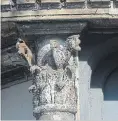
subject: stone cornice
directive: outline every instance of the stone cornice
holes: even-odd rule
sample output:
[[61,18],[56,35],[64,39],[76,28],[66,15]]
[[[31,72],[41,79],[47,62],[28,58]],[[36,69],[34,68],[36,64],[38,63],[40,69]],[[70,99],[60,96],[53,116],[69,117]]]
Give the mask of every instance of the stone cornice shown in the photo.
[[1,8],[2,12],[1,17],[2,17],[2,21],[21,21],[44,20],[64,20],[83,19],[91,19],[100,18],[117,19],[118,17],[118,1],[104,0],[88,0],[90,1],[84,0],[65,0],[64,4],[62,6],[61,0],[41,0],[39,4],[38,5],[39,7],[37,8],[37,4],[34,0],[30,1],[32,0],[25,1],[23,0],[19,1],[21,2],[17,1],[17,5],[15,10],[12,10],[12,4],[11,6],[8,0],[5,0],[1,2]]
[[105,18],[112,19],[117,19],[118,17],[118,9],[114,9],[108,8],[100,9],[97,8],[93,9],[68,9],[52,10],[42,10],[34,11],[30,10],[26,11],[17,11],[9,12],[11,11],[7,12],[2,12],[1,17],[2,17],[2,21],[24,21],[41,20],[67,20],[80,19],[78,20],[85,19],[93,19],[97,18],[98,19],[102,18],[105,19]]
[[[117,0],[112,2],[111,0],[101,0],[103,1],[99,0],[40,0],[39,4],[38,2],[39,8],[37,8],[41,10],[44,9],[58,9],[65,8],[63,9],[71,8],[69,9],[85,8],[112,8],[112,3],[116,9],[118,6],[117,7],[118,2]],[[37,2],[34,0],[19,0],[21,1],[17,1],[16,4],[17,4],[16,9],[19,10],[36,10]],[[11,7],[12,7],[9,1],[10,0],[2,0],[1,4],[2,12],[9,11],[11,11]],[[63,3],[64,1],[64,5]]]

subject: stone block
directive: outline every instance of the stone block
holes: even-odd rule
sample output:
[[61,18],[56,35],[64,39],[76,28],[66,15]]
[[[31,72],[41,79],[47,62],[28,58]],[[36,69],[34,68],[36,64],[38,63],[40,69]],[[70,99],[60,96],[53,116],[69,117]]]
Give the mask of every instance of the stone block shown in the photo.
[[91,2],[110,2],[110,0],[88,0]]
[[85,2],[85,0],[66,0],[66,2],[75,3]]
[[110,6],[110,0],[88,0],[88,6],[94,8],[109,8]]
[[56,9],[60,8],[60,0],[42,0],[41,3],[41,9]]
[[[17,0],[17,10],[30,10],[34,9],[35,5],[35,0]],[[2,0],[1,3],[1,11],[4,12],[11,11],[11,9],[10,0]]]
[[4,12],[6,11],[10,11],[10,1],[8,0],[2,0],[1,3],[1,11]]
[[117,0],[113,3],[115,3],[115,7],[118,8],[118,0]]
[[66,0],[66,7],[69,8],[83,8],[84,6],[85,0]]
[[35,8],[35,0],[17,0],[18,7],[16,8],[19,10],[31,10]]
[[60,0],[41,0],[41,3],[60,3]]

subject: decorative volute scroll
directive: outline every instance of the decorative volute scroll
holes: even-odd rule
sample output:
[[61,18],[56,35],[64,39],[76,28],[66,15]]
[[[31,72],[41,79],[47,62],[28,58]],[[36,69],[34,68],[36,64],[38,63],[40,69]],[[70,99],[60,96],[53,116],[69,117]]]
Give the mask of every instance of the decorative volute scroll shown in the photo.
[[[43,42],[43,44],[42,45],[40,41],[36,41],[37,49],[37,65],[35,65],[29,64],[30,67],[30,71],[31,71],[34,77],[33,83],[31,87],[29,87],[29,91],[33,93],[33,113],[37,120],[69,120],[74,121],[75,119],[75,115],[77,112],[77,88],[75,84],[76,76],[76,62],[73,62],[77,59],[73,59],[76,57],[76,53],[81,50],[80,45],[79,47],[80,42],[79,35],[72,35],[67,38],[64,45],[62,45],[56,40],[50,40],[47,42]],[[29,63],[29,60],[27,60],[28,62]]]

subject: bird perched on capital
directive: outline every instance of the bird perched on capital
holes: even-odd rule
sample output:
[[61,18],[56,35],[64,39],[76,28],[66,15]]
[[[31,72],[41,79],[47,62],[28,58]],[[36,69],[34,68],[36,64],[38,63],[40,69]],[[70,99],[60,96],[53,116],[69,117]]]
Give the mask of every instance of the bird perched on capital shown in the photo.
[[32,66],[32,60],[33,56],[31,51],[27,45],[26,44],[24,40],[20,38],[18,38],[16,45],[17,50],[18,48],[18,52],[21,56],[25,57],[26,61],[27,60],[30,67]]

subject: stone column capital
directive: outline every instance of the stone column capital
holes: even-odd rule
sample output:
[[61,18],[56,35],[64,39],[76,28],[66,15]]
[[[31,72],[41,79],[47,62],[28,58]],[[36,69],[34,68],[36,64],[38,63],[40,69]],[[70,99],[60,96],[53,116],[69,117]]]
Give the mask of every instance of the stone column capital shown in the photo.
[[[40,41],[36,41],[37,49],[36,55],[37,61],[37,65],[32,65],[29,61],[29,55],[26,56],[25,50],[24,52],[22,47],[21,55],[22,53],[26,58],[28,62],[30,67],[30,71],[31,71],[34,77],[34,79],[32,85],[29,89],[29,91],[33,93],[33,113],[37,120],[57,120],[55,117],[58,117],[58,120],[67,120],[67,119],[73,121],[75,120],[75,115],[77,111],[77,91],[75,83],[76,79],[76,59],[74,59],[77,52],[81,50],[80,46],[80,42],[79,35],[72,35],[67,38],[65,44],[64,41],[62,46],[59,41],[60,40],[50,40],[44,41],[41,43]],[[25,46],[26,53],[27,52],[29,52],[29,48]],[[20,47],[17,49],[21,50]],[[22,44],[22,43],[23,42],[19,43]]]

